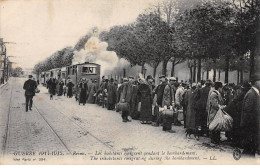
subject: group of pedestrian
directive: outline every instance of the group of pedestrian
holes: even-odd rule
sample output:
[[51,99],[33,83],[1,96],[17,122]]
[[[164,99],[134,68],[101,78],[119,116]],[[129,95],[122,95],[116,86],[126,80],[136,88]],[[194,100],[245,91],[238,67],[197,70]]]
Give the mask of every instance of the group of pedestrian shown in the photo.
[[[259,130],[260,110],[259,103],[260,76],[256,74],[251,82],[245,82],[240,85],[228,84],[224,84],[220,82],[213,82],[209,80],[203,81],[196,83],[184,82],[180,82],[174,77],[166,77],[163,75],[159,77],[160,81],[156,87],[155,83],[155,79],[149,74],[145,80],[141,75],[136,79],[132,76],[122,79],[120,83],[112,78],[107,80],[103,78],[99,86],[96,80],[88,80],[84,78],[80,79],[78,83],[75,87],[75,97],[79,104],[95,103],[101,105],[109,110],[114,110],[121,113],[122,121],[130,123],[131,119],[138,120],[143,124],[151,124],[156,127],[162,125],[164,131],[176,132],[172,129],[172,125],[179,126],[183,125],[188,132],[205,136],[210,138],[212,143],[219,144],[221,139],[220,137],[222,130],[210,130],[209,126],[213,121],[218,123],[216,117],[220,110],[232,118],[232,129],[224,131],[228,141],[232,142],[233,145],[244,149],[245,154],[254,155],[259,149]],[[72,97],[72,89],[75,85],[69,79],[66,84],[68,97]],[[55,94],[53,90],[57,84],[54,79],[50,79],[47,83],[51,94]],[[59,92],[63,84],[61,81]]]
[[50,94],[50,99],[52,100],[54,95],[61,96],[66,96],[66,94],[68,98],[72,98],[73,94],[73,90],[74,84],[73,84],[71,79],[68,79],[67,82],[65,82],[62,80],[58,80],[55,78],[52,77],[46,81],[48,91]]

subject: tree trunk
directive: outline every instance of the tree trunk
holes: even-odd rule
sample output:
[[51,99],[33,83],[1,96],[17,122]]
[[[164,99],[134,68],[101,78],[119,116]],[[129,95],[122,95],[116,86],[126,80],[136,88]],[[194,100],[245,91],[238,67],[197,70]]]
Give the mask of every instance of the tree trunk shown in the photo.
[[125,79],[126,75],[126,69],[124,67],[123,72],[123,76]]
[[209,78],[209,71],[207,70],[206,77],[207,81]]
[[240,72],[241,71],[237,70],[237,86],[240,82]]
[[229,75],[228,77],[229,73],[229,65],[230,57],[228,56],[226,56],[225,63],[226,63],[225,66],[225,83],[228,83],[228,81]]
[[156,76],[157,66],[155,66],[153,70],[153,76],[155,79]]
[[192,82],[196,82],[196,59],[194,59],[194,63],[193,72],[193,78]]
[[251,51],[250,58],[250,79],[251,81],[252,77],[254,74],[255,60],[255,51],[253,51],[252,53]]
[[167,74],[167,66],[168,60],[164,60],[163,62],[162,71],[162,75],[163,75],[167,76],[166,72]]
[[198,61],[198,65],[197,78],[197,82],[200,82],[201,80],[201,58],[199,58]]
[[241,70],[240,73],[240,83],[242,84],[244,82],[243,79],[243,70]]
[[213,75],[213,82],[216,82],[216,67],[215,69],[216,63],[216,59],[213,59],[214,65],[214,67],[213,72],[214,70]]
[[175,65],[175,58],[172,62],[171,77],[172,75],[172,78],[175,74],[174,75]]
[[219,69],[218,77],[218,81],[220,81],[221,74],[221,70]]
[[189,67],[190,71],[190,81],[192,81],[193,80],[192,75],[193,74],[192,67]]

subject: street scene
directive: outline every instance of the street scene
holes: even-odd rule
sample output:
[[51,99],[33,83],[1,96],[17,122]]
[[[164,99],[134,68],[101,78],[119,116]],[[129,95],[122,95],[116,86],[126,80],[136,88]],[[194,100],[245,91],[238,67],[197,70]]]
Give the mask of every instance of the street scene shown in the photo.
[[[163,0],[127,1],[123,0],[113,1],[102,0],[48,1],[26,1],[0,1],[0,124],[0,165],[13,164],[21,165],[28,164],[79,164],[128,165],[201,164],[259,164],[260,152],[260,42],[260,4],[258,0]],[[9,17],[15,18],[10,22]]]

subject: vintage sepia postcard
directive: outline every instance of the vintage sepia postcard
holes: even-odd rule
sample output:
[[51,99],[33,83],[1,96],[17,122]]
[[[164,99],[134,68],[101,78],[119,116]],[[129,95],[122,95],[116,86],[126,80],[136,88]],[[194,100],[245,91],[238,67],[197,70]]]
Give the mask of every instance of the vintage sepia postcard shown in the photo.
[[260,2],[256,0],[0,0],[0,165],[161,165],[218,165],[222,164],[237,165],[258,165],[260,161],[260,10]]

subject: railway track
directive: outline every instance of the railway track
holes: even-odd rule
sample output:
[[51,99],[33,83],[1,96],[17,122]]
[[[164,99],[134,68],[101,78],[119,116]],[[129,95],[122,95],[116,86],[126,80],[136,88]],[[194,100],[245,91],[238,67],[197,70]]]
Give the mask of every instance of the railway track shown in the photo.
[[[7,157],[8,154],[10,154],[9,145],[10,147],[9,142],[11,139],[13,143],[14,141],[10,136],[10,135],[15,134],[14,130],[10,131],[10,125],[11,127],[15,120],[14,121],[14,116],[12,113],[12,108],[14,108],[15,104],[14,98],[19,101],[24,100],[21,95],[23,92],[18,91],[18,87],[20,91],[20,85],[17,79],[13,79],[12,83],[9,84],[11,90],[9,90],[11,93],[9,101],[10,102],[8,107],[6,124],[4,136],[3,148],[2,154],[3,158]],[[59,143],[62,148],[68,155],[72,155],[73,151],[74,150],[68,146],[72,146],[71,145],[66,143],[70,143],[63,139],[66,139],[63,134],[58,131],[57,130],[55,126],[54,120],[49,120],[45,115],[45,111],[38,107],[38,106],[35,102],[33,105],[33,111],[32,111],[34,115],[37,114],[37,118],[41,118],[45,126],[49,131],[47,131],[52,133],[47,135],[51,135],[56,138],[55,139],[56,142]],[[102,146],[103,146],[108,149],[113,150],[114,150],[112,146],[103,141],[85,128],[80,125],[70,118],[64,114],[57,110],[59,114],[67,118],[75,127],[78,131],[79,132],[86,132],[93,139]],[[24,108],[25,103],[22,103],[22,104],[19,108],[25,109]],[[66,124],[64,121],[64,126],[66,126]],[[34,99],[38,98],[36,96]]]
[[[54,110],[60,113],[60,114],[64,116],[71,122],[75,125],[81,130],[84,132],[85,132],[96,140],[103,145],[113,151],[115,150],[112,145],[109,144],[105,142],[96,136],[87,129],[82,126],[76,122],[74,121],[76,120],[71,119],[70,116],[66,115],[59,110],[55,107],[51,105],[52,107],[53,108],[57,110]],[[41,116],[44,118],[42,114],[38,111],[40,110],[37,111],[41,114]],[[46,100],[42,100],[46,102],[47,105],[47,101]],[[36,107],[37,110],[37,106],[33,106]]]

